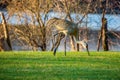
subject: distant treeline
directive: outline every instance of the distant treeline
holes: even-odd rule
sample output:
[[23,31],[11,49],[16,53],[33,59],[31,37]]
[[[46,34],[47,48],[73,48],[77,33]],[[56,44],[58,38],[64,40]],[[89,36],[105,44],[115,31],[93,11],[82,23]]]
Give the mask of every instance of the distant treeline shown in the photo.
[[[113,12],[118,14],[120,14],[120,0],[108,0],[108,6],[106,7],[106,12],[107,14],[112,14]],[[100,3],[97,2],[98,0],[92,0],[90,8],[91,9],[89,13],[97,13],[99,14],[102,13],[102,7],[101,6],[95,6],[96,4],[100,4],[101,5]],[[0,0],[0,12],[1,10],[7,10],[7,7],[10,3],[13,0]],[[79,5],[83,5],[83,4],[86,4],[89,3],[89,1],[91,1],[91,0],[82,0],[80,1]],[[102,2],[103,5],[106,5],[107,2],[106,2],[106,0],[102,0],[103,2]],[[19,3],[19,0],[18,0]],[[76,2],[77,3],[77,1]],[[96,10],[94,11],[94,10]],[[95,12],[96,11],[96,12]]]

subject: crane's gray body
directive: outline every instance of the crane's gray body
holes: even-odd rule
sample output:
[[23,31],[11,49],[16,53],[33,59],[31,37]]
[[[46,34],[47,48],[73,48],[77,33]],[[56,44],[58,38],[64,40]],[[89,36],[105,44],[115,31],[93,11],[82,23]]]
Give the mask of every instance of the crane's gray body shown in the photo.
[[[79,31],[78,24],[76,24],[70,21],[62,19],[56,18],[52,18],[54,19],[50,19],[47,23],[46,25],[48,26],[48,29],[52,29],[55,28],[58,32],[59,33],[64,33],[65,35],[65,56],[66,54],[66,40],[67,36],[74,36],[74,41],[79,44],[83,45],[84,48],[86,48],[88,52],[88,54],[89,56],[88,45],[85,41],[79,41],[78,39],[79,35]],[[54,51],[54,56],[56,54],[57,46]],[[84,43],[85,44],[83,44],[83,43]]]
[[77,24],[74,23],[70,21],[62,19],[56,18],[52,18],[54,19],[50,19],[47,23],[47,26],[51,27],[56,28],[56,29],[58,32],[59,34],[61,32],[65,34],[66,35],[72,35],[76,37],[77,37],[77,36],[79,32],[78,33],[79,30]]

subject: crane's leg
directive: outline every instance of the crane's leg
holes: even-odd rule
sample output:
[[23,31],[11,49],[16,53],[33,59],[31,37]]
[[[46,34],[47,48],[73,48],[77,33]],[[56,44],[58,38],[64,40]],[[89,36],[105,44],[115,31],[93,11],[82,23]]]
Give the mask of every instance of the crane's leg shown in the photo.
[[65,53],[65,57],[66,55],[66,44],[67,36],[66,34],[64,43]]
[[57,49],[56,47],[54,50],[54,53],[53,53],[55,57]]
[[66,39],[64,43],[65,51],[65,57],[66,55]]
[[90,55],[88,47],[88,43],[84,41],[76,41],[76,43],[81,45],[84,49],[86,49],[87,52],[90,57]]
[[90,55],[88,47],[88,44],[86,42],[86,48],[88,55],[89,57]]
[[60,34],[58,33],[54,35],[54,42],[55,40],[55,36],[57,36],[58,34],[57,41],[54,45],[55,45],[55,48],[53,54],[55,57],[56,53],[56,52],[58,48],[60,41]]
[[89,57],[90,55],[88,45],[88,43],[84,42],[79,43],[81,44],[84,49],[86,49],[86,50],[88,54]]
[[57,39],[58,38],[56,43],[55,46],[54,53],[53,53],[55,57],[56,53],[56,52],[59,46],[61,41],[64,37],[65,36],[61,33],[57,34],[58,35]]

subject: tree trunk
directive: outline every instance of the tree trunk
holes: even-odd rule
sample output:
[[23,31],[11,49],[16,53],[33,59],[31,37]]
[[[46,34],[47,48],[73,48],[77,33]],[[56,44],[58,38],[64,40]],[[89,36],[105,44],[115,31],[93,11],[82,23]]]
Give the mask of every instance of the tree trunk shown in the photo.
[[102,10],[102,24],[101,31],[99,35],[98,45],[97,49],[99,52],[100,42],[101,38],[102,40],[102,48],[104,51],[108,51],[109,49],[108,45],[108,41],[107,32],[108,32],[107,25],[107,19],[105,18],[106,10],[108,4],[108,0],[104,1],[104,0],[103,1],[101,0],[101,4],[103,12]]
[[7,27],[5,18],[3,14],[4,13],[0,13],[2,20],[2,24],[4,32],[4,38],[1,38],[0,41],[1,45],[2,43],[3,50],[8,51],[12,50],[11,41],[10,40],[8,27]]
[[108,51],[109,50],[108,46],[108,42],[107,31],[108,33],[107,24],[107,19],[106,18],[102,18],[102,35],[101,33],[102,37],[102,47],[104,51]]
[[97,44],[97,51],[99,51],[101,39],[101,30],[100,32]]
[[75,44],[76,46],[73,36],[70,36],[70,41],[71,51],[76,51],[76,49]]
[[42,29],[43,33],[42,32],[43,37],[42,42],[43,42],[42,47],[42,51],[46,51],[46,30],[43,26],[43,31]]
[[103,17],[102,18],[102,23],[101,32],[100,32],[97,46],[97,51],[99,51],[100,46],[100,42],[102,38],[102,48],[104,51],[108,51],[109,49],[108,43],[108,39],[107,35],[108,37],[107,32],[108,32],[107,25],[107,19]]
[[3,45],[4,39],[5,38],[0,38],[0,51],[3,51],[4,49]]

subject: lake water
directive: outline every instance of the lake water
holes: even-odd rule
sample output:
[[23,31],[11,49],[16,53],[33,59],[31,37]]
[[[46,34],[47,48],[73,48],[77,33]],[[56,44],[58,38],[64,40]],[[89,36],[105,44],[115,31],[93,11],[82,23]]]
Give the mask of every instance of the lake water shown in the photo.
[[[102,14],[89,14],[83,19],[83,23],[78,26],[82,27],[86,27],[86,26],[92,29],[100,29],[101,25],[101,22]],[[106,14],[105,16],[107,19],[108,25],[108,29],[111,30],[120,30],[120,15],[118,15]],[[8,20],[8,16],[7,12],[3,12],[5,15],[8,22],[8,23],[13,24],[24,24],[25,23],[25,19],[28,19],[28,23],[29,21],[30,23],[32,18],[29,16],[25,14],[23,16],[24,18],[19,19],[18,16],[17,18],[15,14],[12,18],[11,16]],[[54,17],[63,18],[64,19],[66,15],[63,13],[59,14],[61,13],[54,13],[52,12],[47,15],[49,17],[46,19],[50,20],[49,19]],[[74,21],[74,22],[78,22],[78,20],[79,20],[83,17],[81,15],[77,14],[71,14],[71,16]],[[41,14],[43,22],[44,20],[44,16],[46,15],[42,14]],[[0,20],[1,22],[1,17]],[[87,26],[86,24],[87,22]]]

